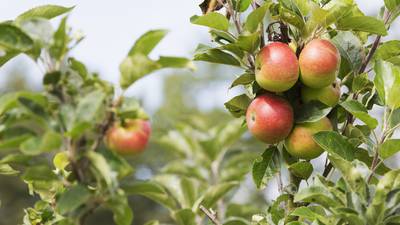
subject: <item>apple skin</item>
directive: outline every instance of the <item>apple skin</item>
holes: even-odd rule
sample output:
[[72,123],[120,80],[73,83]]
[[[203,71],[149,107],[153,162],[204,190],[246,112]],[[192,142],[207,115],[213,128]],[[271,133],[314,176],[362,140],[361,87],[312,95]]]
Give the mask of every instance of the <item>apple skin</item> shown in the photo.
[[319,101],[331,107],[334,107],[339,102],[340,96],[340,87],[337,85],[329,85],[329,86],[321,88],[312,88],[305,86],[304,85],[301,89],[301,95],[303,102],[307,103],[308,102],[315,100]]
[[107,131],[106,138],[106,142],[109,148],[114,151],[118,153],[126,155],[130,155],[143,152],[147,145],[151,132],[151,128],[149,120],[137,119],[130,119],[125,121],[124,127],[120,123],[116,123]]
[[256,82],[264,89],[268,91],[275,92],[283,92],[291,88],[295,84],[299,77],[299,65],[298,60],[295,54],[291,48],[286,44],[279,42],[274,42],[262,48],[257,58],[257,67],[261,69],[256,70]]
[[292,107],[288,101],[281,97],[271,94],[267,93],[259,96],[254,99],[249,106],[246,113],[246,120],[249,131],[258,139],[264,142],[269,144],[273,144],[285,139],[289,134],[293,126],[294,120],[294,116]]
[[330,121],[326,116],[318,121],[314,122],[299,124],[295,126],[293,130],[289,136],[285,141],[285,146],[288,153],[293,156],[299,158],[309,160],[313,159],[319,156],[323,153],[323,149],[313,140],[313,135],[321,131],[330,131],[333,129]]
[[335,81],[340,65],[340,55],[337,49],[330,41],[321,39],[314,39],[306,45],[300,54],[299,59],[300,70],[301,72],[300,79],[302,83],[309,87],[314,88],[321,88],[327,86],[331,84]]

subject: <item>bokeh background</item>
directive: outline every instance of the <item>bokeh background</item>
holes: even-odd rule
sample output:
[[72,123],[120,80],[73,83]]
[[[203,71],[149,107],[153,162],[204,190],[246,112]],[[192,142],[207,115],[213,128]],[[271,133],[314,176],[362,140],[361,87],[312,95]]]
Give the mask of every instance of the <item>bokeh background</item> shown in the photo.
[[[119,73],[118,68],[120,63],[136,39],[145,32],[151,29],[168,29],[170,33],[151,54],[152,58],[161,55],[185,56],[190,58],[198,43],[207,43],[209,39],[207,28],[192,25],[188,19],[193,15],[201,13],[199,6],[201,0],[149,0],[145,1],[133,0],[102,1],[56,0],[0,0],[0,21],[14,18],[20,13],[32,7],[44,4],[57,4],[65,6],[76,6],[68,18],[68,24],[77,32],[83,33],[86,38],[72,53],[74,57],[86,63],[89,69],[99,73],[102,78],[114,83],[118,82]],[[227,92],[230,82],[242,71],[229,67],[212,65],[201,63],[196,63],[197,68],[195,72],[186,71],[164,70],[146,77],[137,82],[125,93],[129,96],[134,96],[141,100],[145,109],[152,117],[153,129],[156,136],[174,128],[177,123],[191,123],[204,126],[230,122],[230,116],[223,107],[223,103],[238,93],[241,89],[234,89]],[[15,58],[0,69],[0,93],[24,89],[41,91],[42,71],[27,57],[22,55]],[[0,210],[0,225],[20,224],[23,213],[22,208],[32,205],[36,198],[28,195],[27,186],[16,178],[0,177],[0,199],[2,203]],[[135,175],[137,179],[149,179],[168,159],[168,153],[163,151],[162,146],[158,146],[153,140],[147,152],[138,158],[133,160],[137,170]],[[135,212],[135,224],[142,224],[146,221],[153,218],[168,222],[168,215],[165,210],[150,200],[138,197],[132,197],[129,201]],[[380,8],[383,4],[383,0],[356,0],[360,7],[367,15],[376,16]],[[239,202],[248,201],[256,192],[250,178],[233,199]],[[90,218],[89,224],[112,224],[111,214],[101,210]],[[400,39],[400,19],[393,24],[389,35],[384,39]],[[267,201],[277,194],[272,187],[264,191],[263,195]],[[253,141],[251,145],[256,152],[263,150],[259,143]],[[57,18],[54,23],[58,23]]]

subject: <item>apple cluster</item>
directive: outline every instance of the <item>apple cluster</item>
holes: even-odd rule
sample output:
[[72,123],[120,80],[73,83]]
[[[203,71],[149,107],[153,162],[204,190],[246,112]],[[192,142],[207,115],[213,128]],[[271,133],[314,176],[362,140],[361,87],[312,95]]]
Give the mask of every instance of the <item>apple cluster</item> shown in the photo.
[[319,101],[331,107],[335,106],[338,102],[340,97],[340,86],[335,83],[340,64],[340,55],[337,49],[330,41],[322,39],[314,39],[304,46],[298,57],[292,49],[287,44],[280,42],[273,42],[263,47],[260,51],[257,57],[257,63],[256,80],[257,84],[268,92],[258,96],[252,101],[247,110],[246,115],[246,120],[249,131],[258,139],[268,144],[274,144],[284,140],[287,151],[293,156],[307,160],[315,158],[322,154],[323,149],[315,143],[312,136],[317,132],[332,130],[332,125],[329,119],[326,117],[314,122],[295,124],[293,107],[287,99],[281,93],[288,91],[300,80],[301,84],[301,99],[303,103],[307,103],[311,101]]

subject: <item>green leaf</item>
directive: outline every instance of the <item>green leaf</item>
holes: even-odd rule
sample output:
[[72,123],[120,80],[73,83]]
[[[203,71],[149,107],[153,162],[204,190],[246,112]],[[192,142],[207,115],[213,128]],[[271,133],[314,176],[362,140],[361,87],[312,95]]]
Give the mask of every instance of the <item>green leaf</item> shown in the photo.
[[183,197],[184,202],[183,207],[187,208],[191,208],[194,204],[196,200],[197,195],[196,190],[196,186],[195,182],[191,179],[186,177],[182,177],[180,181],[180,186],[182,191]]
[[91,195],[91,194],[88,189],[83,186],[79,185],[75,186],[74,186],[62,193],[58,201],[57,202],[56,210],[61,214],[65,214],[74,210],[88,201]]
[[328,11],[325,22],[325,27],[327,27],[339,20],[344,19],[345,19],[349,12],[354,8],[354,4],[355,4],[353,0],[332,0],[324,6],[324,9]]
[[312,4],[312,5],[309,18],[307,21],[306,26],[306,32],[303,32],[303,36],[307,37],[320,27],[325,28],[326,26],[330,26],[326,23],[327,14],[328,16],[329,11],[325,10],[321,8],[316,4]]
[[121,74],[120,79],[120,83],[121,87],[125,89],[127,88],[137,80],[148,74],[149,74],[161,68],[160,64],[148,58],[146,55],[142,54],[133,54],[124,59],[119,68]]
[[400,107],[400,98],[397,96],[400,96],[400,89],[398,88],[400,85],[400,67],[395,66],[391,63],[379,60],[375,64],[374,69],[376,74],[374,80],[375,86],[381,100],[392,109],[396,109]]
[[247,10],[249,7],[252,1],[253,0],[237,0],[235,6],[235,10],[239,12],[243,12]]
[[241,64],[240,63],[234,56],[219,49],[211,49],[207,47],[200,45],[196,51],[194,58],[195,61],[204,61],[212,63],[223,64],[235,66],[240,66]]
[[219,30],[227,31],[229,27],[229,22],[225,16],[219,13],[215,12],[210,12],[212,13],[208,13],[202,16],[196,16],[198,15],[193,16],[190,18],[190,22],[193,24],[200,25],[212,28]]
[[153,30],[149,31],[144,34],[136,41],[134,45],[130,50],[128,54],[130,56],[132,56],[136,54],[141,54],[147,56],[158,44],[166,35],[169,32],[166,30],[159,29],[161,30]]
[[128,184],[122,185],[122,189],[128,194],[130,195],[134,195],[135,194],[144,196],[157,202],[161,204],[169,209],[173,210],[176,208],[176,204],[173,198],[170,197],[164,188],[160,185],[156,183],[152,182],[140,182],[142,183],[138,183]]
[[367,90],[371,90],[373,87],[374,86],[372,81],[369,80],[368,73],[361,73],[363,74],[359,74],[355,76],[354,75],[353,81],[351,87],[353,92],[359,92]]
[[134,170],[127,160],[123,157],[117,153],[113,151],[111,151],[105,148],[101,148],[98,152],[103,155],[103,156],[107,161],[112,171],[116,172],[118,176],[118,180],[126,177],[130,175],[134,172]]
[[365,181],[361,172],[364,171],[368,171],[368,167],[363,163],[360,162],[356,160],[352,162],[347,161],[341,157],[342,156],[331,154],[333,155],[329,155],[329,159],[335,168],[339,170],[342,174],[343,177],[350,186],[353,192],[357,193],[358,194],[364,198],[367,198],[368,194],[368,187],[366,181]]
[[239,183],[237,182],[224,182],[226,183],[221,183],[211,186],[207,189],[205,193],[200,199],[202,199],[201,204],[202,205],[206,208],[210,208],[214,206],[218,201],[219,200],[225,196],[226,196],[227,192],[228,192],[239,185]]
[[92,151],[88,151],[86,155],[90,161],[94,169],[99,173],[99,177],[101,177],[105,182],[108,186],[110,188],[114,188],[116,184],[116,179],[117,175],[111,168],[104,156],[96,152]]
[[295,119],[296,123],[301,123],[314,122],[319,120],[328,115],[332,108],[318,101],[310,101],[302,106],[300,109],[295,111]]
[[372,201],[368,207],[366,213],[366,217],[369,224],[380,224],[383,219],[386,210],[385,205],[386,207],[386,200],[388,199],[388,195],[394,188],[398,188],[399,181],[400,177],[400,170],[392,170],[384,175],[384,176],[380,178],[378,183],[376,186],[375,196],[373,197]]
[[46,19],[40,18],[30,18],[32,19],[22,21],[20,26],[22,30],[26,33],[33,39],[35,43],[35,47],[37,48],[38,53],[37,57],[40,53],[40,48],[43,47],[47,47],[51,44],[53,36],[53,27],[50,21]]
[[291,173],[300,178],[307,180],[311,175],[313,171],[313,167],[311,163],[306,161],[301,161],[290,165],[289,168],[288,168]]
[[258,28],[260,23],[262,23],[268,9],[270,5],[270,2],[266,2],[268,3],[264,3],[264,5],[256,9],[249,14],[245,23],[244,28],[248,31],[252,33],[256,31]]
[[245,94],[241,94],[243,95],[236,96],[224,104],[225,107],[233,116],[238,118],[245,115],[248,107],[251,102],[250,98]]
[[60,148],[62,144],[62,137],[60,134],[53,131],[48,131],[40,137],[34,137],[30,138],[22,143],[20,147],[21,152],[28,155],[38,155],[45,152],[49,152]]
[[400,139],[388,139],[390,140],[386,140],[383,144],[379,146],[379,155],[383,158],[381,159],[386,159],[392,156],[398,152],[399,150],[400,152]]
[[393,11],[397,9],[398,10],[400,6],[400,1],[398,0],[384,0],[384,1],[386,8],[390,10],[391,11]]
[[310,4],[308,1],[296,0],[280,0],[279,2],[281,3],[283,7],[298,15],[299,16],[305,17],[309,14],[310,10]]
[[297,202],[306,202],[316,204],[314,203],[319,204],[327,208],[334,207],[339,207],[341,206],[339,202],[335,199],[334,199],[332,195],[326,188],[319,186],[312,186],[310,187],[301,189],[296,195],[295,193],[294,201]]
[[396,58],[400,57],[400,41],[398,40],[393,40],[382,43],[381,46],[380,44],[376,51],[373,58],[376,60],[383,60],[394,63],[395,64],[394,62],[391,62],[396,60]]
[[236,78],[231,85],[230,88],[232,88],[239,85],[248,85],[255,81],[255,76],[254,74],[246,73],[244,74],[243,74]]
[[254,161],[252,170],[252,174],[253,180],[256,185],[257,188],[264,188],[268,181],[273,178],[280,169],[279,156],[279,150],[275,147],[271,147],[267,149],[266,149],[262,155]]
[[69,164],[69,160],[68,155],[66,151],[63,151],[56,154],[53,159],[53,163],[56,168],[60,170],[62,170]]
[[282,20],[290,24],[299,29],[300,32],[305,32],[305,29],[306,25],[302,17],[297,14],[294,12],[285,8],[281,8],[279,14],[280,12],[280,18],[281,16]]
[[196,216],[194,213],[191,209],[185,208],[187,209],[181,209],[173,213],[173,217],[174,217],[177,224],[178,225],[195,225],[197,224],[195,218],[196,220]]
[[28,156],[23,154],[17,153],[15,154],[8,154],[0,160],[0,164],[9,164],[9,163],[22,165],[27,166],[29,166],[34,165],[38,163],[38,161],[34,160],[32,156]]
[[350,17],[346,17],[345,19],[339,20],[337,24],[337,28],[340,30],[349,30],[367,32],[373,34],[375,34],[385,36],[387,35],[387,31],[385,25],[382,21],[370,16],[352,16]]
[[17,22],[28,19],[41,17],[39,18],[51,19],[58,16],[66,13],[72,10],[75,7],[66,7],[55,5],[43,5],[31,9],[19,15],[16,19]]
[[187,68],[193,70],[196,68],[192,61],[186,58],[182,57],[181,57],[162,56],[161,56],[157,62],[158,63],[160,64],[161,68]]
[[299,207],[293,210],[290,215],[293,216],[297,216],[301,218],[306,219],[310,221],[318,220],[324,223],[325,224],[330,224],[329,222],[329,218],[323,215],[316,213],[315,210],[313,210],[307,207],[303,206],[301,207]]
[[[0,66],[2,66],[10,60],[16,56],[20,54],[19,53],[18,51],[9,51],[4,53],[6,54],[2,56],[0,56]],[[1,49],[0,51],[1,53]]]
[[341,57],[340,76],[342,77],[350,72],[357,72],[363,63],[364,53],[363,45],[359,38],[349,31],[340,31],[332,40],[333,44],[336,46],[340,53]]
[[378,124],[378,122],[376,119],[369,115],[367,110],[362,104],[355,100],[347,100],[344,102],[340,103],[341,106],[354,116],[362,121],[372,129],[376,128]]
[[127,197],[122,193],[118,193],[117,195],[113,196],[110,200],[106,202],[106,207],[110,209],[113,213],[113,218],[116,225],[131,225],[133,221],[133,214],[132,210],[129,205]]
[[96,91],[91,92],[80,98],[74,115],[74,124],[72,128],[69,132],[70,132],[71,136],[76,137],[82,134],[84,131],[92,126],[96,120],[103,111],[102,110],[104,106],[105,92],[98,90],[94,90]]
[[32,138],[32,136],[27,134],[23,134],[18,136],[5,139],[1,141],[0,142],[0,151],[5,150],[3,151],[18,149],[21,144],[22,143],[31,138]]
[[54,42],[53,43],[49,50],[51,55],[56,59],[60,60],[66,53],[68,49],[68,45],[69,39],[67,34],[67,30],[66,25],[67,17],[64,17],[61,21],[58,28],[54,34],[53,37]]
[[73,70],[77,72],[83,79],[85,79],[87,78],[89,73],[88,72],[86,66],[81,62],[72,57],[71,57],[69,58],[68,59],[69,67]]
[[320,146],[325,150],[331,154],[335,154],[351,162],[354,158],[354,154],[355,150],[353,146],[341,135],[338,133],[334,131],[322,131],[315,134],[314,134],[313,138],[319,146]]
[[29,167],[27,168],[22,176],[22,179],[28,182],[39,181],[51,181],[56,180],[59,178],[57,176],[48,166],[44,165],[36,165],[38,166]]
[[390,118],[389,125],[390,123],[390,128],[393,128],[400,125],[400,109],[395,109],[397,110],[392,111],[392,114]]
[[19,171],[13,169],[10,165],[6,164],[0,164],[0,174],[2,175],[6,175],[10,176],[11,175],[15,175],[19,173]]
[[[4,47],[7,49],[22,52],[30,50],[33,46],[33,40],[25,33],[22,30],[15,26],[10,24],[0,23],[0,47]],[[18,53],[13,53],[11,54],[15,56]],[[7,58],[11,58],[10,54]],[[2,61],[8,61],[4,59],[3,59]]]
[[247,52],[252,53],[259,47],[260,43],[260,34],[259,32],[255,32],[249,35],[240,35],[238,39],[234,44],[234,45]]

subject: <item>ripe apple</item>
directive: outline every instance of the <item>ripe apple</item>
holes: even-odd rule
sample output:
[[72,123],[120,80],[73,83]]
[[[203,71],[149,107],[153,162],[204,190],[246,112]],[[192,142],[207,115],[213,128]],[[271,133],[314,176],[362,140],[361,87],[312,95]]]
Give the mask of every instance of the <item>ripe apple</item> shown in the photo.
[[340,89],[339,85],[334,84],[326,87],[320,88],[312,88],[305,86],[304,85],[301,89],[301,95],[303,102],[307,103],[313,100],[317,100],[331,107],[335,106],[339,101],[340,97]]
[[133,154],[143,152],[148,142],[150,136],[151,130],[150,122],[148,120],[138,119],[130,119],[126,120],[123,126],[119,123],[115,123],[108,131],[106,135],[106,143],[110,149],[122,154]]
[[309,87],[314,88],[321,88],[327,86],[331,84],[335,81],[337,73],[339,69],[340,63],[340,55],[337,49],[330,41],[321,39],[314,39],[306,45],[300,54],[299,59],[300,70],[301,72],[300,78],[303,84]]
[[256,74],[256,80],[259,85],[266,90],[273,92],[281,92],[285,91],[289,89],[295,84],[298,79],[299,75],[299,64],[296,56],[292,49],[286,44],[279,42],[274,42],[262,48],[257,58],[257,66],[258,68]]
[[281,97],[268,93],[257,97],[252,101],[247,110],[246,115],[246,120],[249,131],[257,138],[262,141],[269,144],[273,144],[285,139],[289,134],[292,128],[294,118],[292,106],[291,107],[290,103]]
[[296,125],[291,133],[285,142],[285,146],[289,154],[295,157],[308,160],[316,158],[322,154],[323,150],[313,139],[313,135],[321,131],[330,131],[333,129],[330,120],[325,117],[318,121],[314,122],[305,123]]

